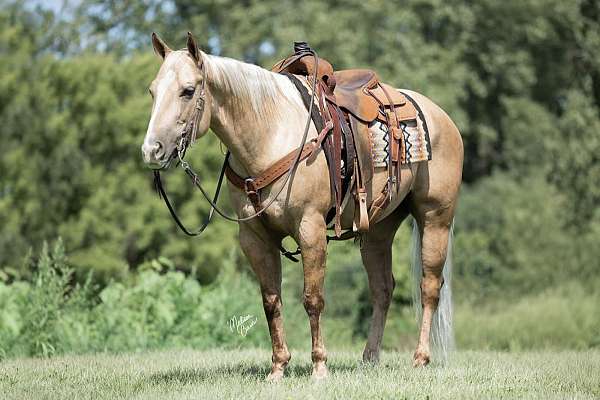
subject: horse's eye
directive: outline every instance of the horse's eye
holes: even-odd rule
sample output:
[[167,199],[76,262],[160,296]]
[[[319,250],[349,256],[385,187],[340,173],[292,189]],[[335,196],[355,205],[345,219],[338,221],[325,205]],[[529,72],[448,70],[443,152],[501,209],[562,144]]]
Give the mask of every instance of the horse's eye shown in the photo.
[[194,95],[195,89],[196,88],[191,86],[183,89],[181,96],[183,97],[190,98]]

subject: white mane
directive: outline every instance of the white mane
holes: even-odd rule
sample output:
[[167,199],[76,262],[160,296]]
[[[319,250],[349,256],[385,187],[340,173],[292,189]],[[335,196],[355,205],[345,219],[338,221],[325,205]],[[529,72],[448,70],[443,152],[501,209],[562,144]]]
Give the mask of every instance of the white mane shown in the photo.
[[290,101],[289,94],[295,92],[295,88],[287,78],[281,75],[273,73],[257,66],[228,58],[203,54],[207,67],[208,79],[210,83],[218,87],[226,93],[230,93],[231,97],[225,100],[235,103],[240,112],[248,112],[243,108],[250,106],[254,114],[260,116],[278,114],[282,101]]

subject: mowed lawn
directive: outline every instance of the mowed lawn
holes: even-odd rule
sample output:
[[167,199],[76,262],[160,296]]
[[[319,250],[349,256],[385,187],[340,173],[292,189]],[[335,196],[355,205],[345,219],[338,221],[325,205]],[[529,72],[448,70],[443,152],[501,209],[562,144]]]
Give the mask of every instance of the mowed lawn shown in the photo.
[[378,366],[363,365],[359,360],[360,352],[329,352],[330,377],[326,381],[314,382],[310,376],[311,370],[308,353],[294,352],[285,380],[278,383],[268,383],[263,380],[268,371],[270,354],[265,350],[208,351],[176,350],[171,351],[115,355],[105,354],[57,357],[49,359],[13,359],[0,362],[0,399],[108,399],[131,398],[137,399],[260,398],[305,399],[337,398],[344,399],[387,398],[393,399],[524,398],[557,399],[600,398],[600,351],[576,352],[535,352],[513,353],[481,352],[456,352],[447,366],[434,365],[423,369],[413,369],[410,364],[410,353],[385,352]]

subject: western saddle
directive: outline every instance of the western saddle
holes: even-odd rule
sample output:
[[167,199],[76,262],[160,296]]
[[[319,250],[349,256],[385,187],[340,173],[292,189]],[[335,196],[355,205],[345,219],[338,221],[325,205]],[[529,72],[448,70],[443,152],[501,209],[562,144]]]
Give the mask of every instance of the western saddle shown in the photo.
[[[308,90],[315,90],[315,105],[319,112],[313,112],[312,118],[319,135],[302,148],[301,159],[309,158],[322,148],[327,159],[330,179],[336,205],[327,217],[333,217],[335,233],[338,238],[342,235],[340,218],[345,194],[352,194],[355,204],[353,232],[363,233],[368,231],[370,222],[374,221],[389,202],[394,189],[399,189],[400,166],[405,160],[405,144],[400,122],[417,119],[417,109],[403,94],[379,80],[375,72],[367,69],[358,69],[335,71],[329,62],[319,58],[317,64],[315,55],[305,42],[295,42],[293,54],[275,64],[271,71],[285,74],[298,89],[302,95],[305,106],[309,109],[310,97]],[[388,183],[380,194],[367,206],[367,194],[365,183],[371,181],[374,171],[372,159],[369,125],[377,120],[387,127],[388,153],[387,157]],[[227,177],[236,186],[245,191],[255,208],[260,209],[260,190],[281,177],[291,168],[298,150],[294,150],[257,177],[240,177],[229,167],[226,171]],[[315,72],[316,63],[317,85],[311,88],[311,78]],[[302,83],[299,77],[305,80],[306,84]]]

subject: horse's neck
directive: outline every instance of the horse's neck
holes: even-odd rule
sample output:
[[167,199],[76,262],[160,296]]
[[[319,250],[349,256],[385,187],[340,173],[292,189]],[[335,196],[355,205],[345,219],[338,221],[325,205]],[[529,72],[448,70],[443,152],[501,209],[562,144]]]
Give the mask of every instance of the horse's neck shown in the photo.
[[298,146],[307,115],[298,92],[286,77],[276,76],[268,71],[243,63],[211,57],[207,81],[212,97],[213,107],[212,111],[211,128],[232,154],[231,166],[240,174],[257,175]]

